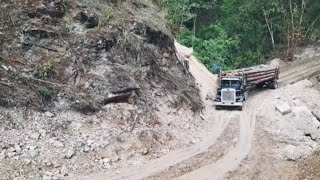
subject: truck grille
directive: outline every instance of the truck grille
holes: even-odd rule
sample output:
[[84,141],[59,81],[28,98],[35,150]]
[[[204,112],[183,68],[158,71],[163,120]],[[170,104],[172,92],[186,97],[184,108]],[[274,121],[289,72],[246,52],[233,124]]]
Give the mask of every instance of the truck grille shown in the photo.
[[222,90],[222,101],[225,102],[235,102],[235,90],[233,89],[224,89],[226,90]]

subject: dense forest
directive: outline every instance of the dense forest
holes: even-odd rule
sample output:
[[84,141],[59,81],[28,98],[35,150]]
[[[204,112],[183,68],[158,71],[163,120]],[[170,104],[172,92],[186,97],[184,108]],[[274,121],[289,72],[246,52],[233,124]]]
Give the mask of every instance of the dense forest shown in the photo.
[[275,50],[282,51],[286,60],[292,60],[297,47],[310,43],[316,42],[320,36],[320,0],[224,0],[162,0],[168,10],[168,14],[173,30],[176,34],[178,40],[183,44],[189,47],[193,47],[196,56],[210,69],[214,71],[220,68],[226,69],[237,68],[253,65],[257,63],[262,59]]

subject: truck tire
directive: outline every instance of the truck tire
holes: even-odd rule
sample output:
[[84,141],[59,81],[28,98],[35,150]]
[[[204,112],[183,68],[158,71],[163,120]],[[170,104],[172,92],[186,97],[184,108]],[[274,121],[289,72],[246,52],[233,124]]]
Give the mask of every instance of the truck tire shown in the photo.
[[216,111],[217,110],[220,110],[222,108],[219,106],[215,106]]
[[242,105],[241,107],[240,105],[237,109],[240,111],[244,110],[243,109]]
[[272,81],[270,84],[270,88],[273,89],[277,89],[278,88],[278,84],[277,81]]

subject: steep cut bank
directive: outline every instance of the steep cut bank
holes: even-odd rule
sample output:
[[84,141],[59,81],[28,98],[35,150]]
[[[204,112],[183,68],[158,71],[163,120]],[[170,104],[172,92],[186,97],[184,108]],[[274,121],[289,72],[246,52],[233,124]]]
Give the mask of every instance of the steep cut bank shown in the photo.
[[46,0],[26,1],[15,0],[11,1],[0,1],[1,32],[0,37],[0,155],[0,179],[22,178],[23,179],[60,178],[67,176],[93,172],[112,171],[120,167],[133,166],[163,155],[174,149],[199,141],[206,125],[200,118],[202,103],[198,90],[185,62],[177,57],[174,46],[174,40],[171,36],[161,15],[162,9],[154,3],[139,1],[118,1],[94,0],[90,1]]

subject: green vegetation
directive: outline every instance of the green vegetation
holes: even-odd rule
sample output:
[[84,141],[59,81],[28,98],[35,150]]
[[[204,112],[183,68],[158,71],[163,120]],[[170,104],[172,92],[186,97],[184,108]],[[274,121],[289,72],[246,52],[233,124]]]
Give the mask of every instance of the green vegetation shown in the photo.
[[320,38],[320,2],[308,0],[276,0],[272,1],[268,0],[219,0],[215,1],[197,0],[162,0],[168,10],[168,14],[171,24],[177,35],[180,42],[185,45],[193,48],[196,56],[210,69],[220,66],[224,69],[238,68],[253,65],[257,63],[273,50],[279,47],[283,47],[287,59],[292,60],[296,47],[305,43],[313,42]]
[[42,96],[42,98],[47,100],[51,98],[51,93],[46,87],[42,87],[38,89],[38,93]]
[[46,78],[49,77],[53,70],[54,66],[52,62],[53,61],[49,61],[48,63],[43,66],[41,70],[41,74],[40,74],[42,78]]

